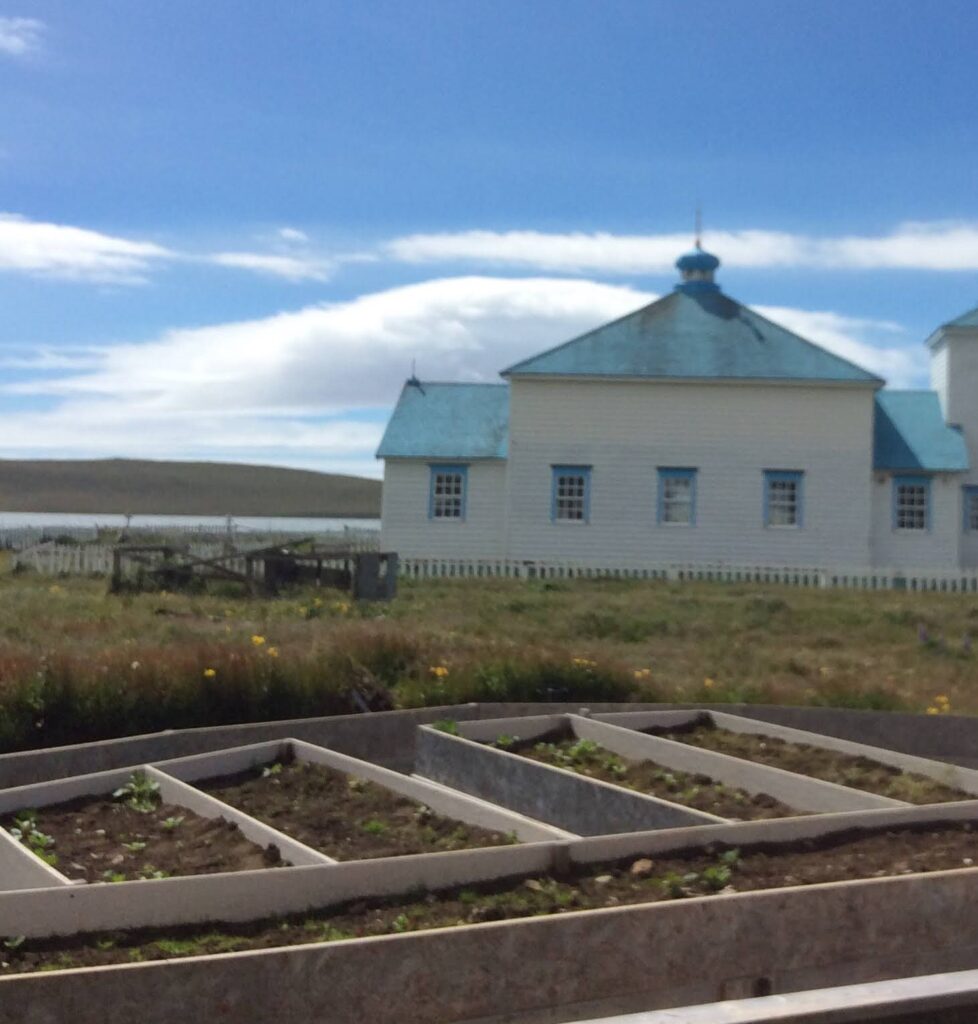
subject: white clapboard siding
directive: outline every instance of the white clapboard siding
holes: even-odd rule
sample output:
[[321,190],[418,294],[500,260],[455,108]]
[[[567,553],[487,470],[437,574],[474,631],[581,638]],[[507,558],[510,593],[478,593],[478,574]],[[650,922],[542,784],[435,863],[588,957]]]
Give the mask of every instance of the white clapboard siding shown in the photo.
[[[624,561],[796,565],[842,564],[870,566],[873,396],[871,388],[688,384],[616,381],[515,381],[512,389],[509,471],[509,557],[611,564]],[[591,465],[591,520],[588,524],[550,522],[551,466],[556,463]],[[764,469],[804,470],[804,522],[800,528],[767,528],[763,521]],[[693,527],[657,524],[657,467],[697,468],[696,523]]]
[[506,513],[506,463],[502,460],[481,460],[468,463],[465,520],[429,520],[430,464],[427,460],[387,459],[385,467],[383,495],[381,545],[383,550],[397,552],[400,557],[446,556],[452,558],[499,558],[503,553]]

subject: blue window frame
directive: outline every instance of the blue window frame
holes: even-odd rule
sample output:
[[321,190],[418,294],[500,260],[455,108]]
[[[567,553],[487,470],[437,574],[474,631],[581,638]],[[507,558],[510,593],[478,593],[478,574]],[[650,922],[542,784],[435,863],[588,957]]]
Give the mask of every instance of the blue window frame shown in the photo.
[[978,532],[978,486],[965,486],[963,489],[963,528],[965,532]]
[[894,530],[907,531],[926,531],[930,529],[930,498],[931,482],[928,476],[895,476],[893,482],[892,525]]
[[463,464],[430,464],[429,519],[436,520],[461,521],[465,520],[467,495],[467,476],[468,466]]
[[565,522],[588,523],[590,518],[591,466],[553,465],[552,471],[551,520],[555,522]]
[[795,470],[764,470],[764,488],[763,519],[765,527],[788,527],[801,528],[804,520],[804,472]]
[[693,526],[696,522],[696,492],[697,470],[693,468],[658,467],[658,478],[657,522],[664,525]]

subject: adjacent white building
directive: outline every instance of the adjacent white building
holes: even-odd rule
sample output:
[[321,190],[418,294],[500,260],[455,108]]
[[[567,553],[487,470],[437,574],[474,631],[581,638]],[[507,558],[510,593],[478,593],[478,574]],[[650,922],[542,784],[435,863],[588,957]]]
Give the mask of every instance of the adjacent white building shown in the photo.
[[978,455],[978,309],[939,328],[929,340],[933,391],[895,391],[873,374],[809,342],[726,296],[714,281],[718,258],[698,249],[676,261],[682,278],[671,295],[503,371],[501,384],[406,382],[377,454],[385,461],[382,520],[383,546],[407,559],[498,560],[579,565],[601,569],[682,564],[803,567],[938,572],[978,567]]

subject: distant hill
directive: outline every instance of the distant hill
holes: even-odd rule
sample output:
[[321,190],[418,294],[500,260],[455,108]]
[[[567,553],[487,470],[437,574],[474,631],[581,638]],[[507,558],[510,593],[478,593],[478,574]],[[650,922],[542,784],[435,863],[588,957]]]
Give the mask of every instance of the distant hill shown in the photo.
[[374,518],[380,517],[381,481],[357,477],[274,467],[208,462],[173,462],[113,459],[109,460],[0,460],[0,510],[14,512],[44,512],[265,516],[305,517]]

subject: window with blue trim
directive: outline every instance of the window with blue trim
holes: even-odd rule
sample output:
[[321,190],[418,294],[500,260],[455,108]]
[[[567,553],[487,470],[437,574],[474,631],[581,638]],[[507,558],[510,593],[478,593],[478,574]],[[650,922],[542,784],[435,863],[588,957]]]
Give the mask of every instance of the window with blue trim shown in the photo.
[[803,472],[791,470],[765,470],[764,475],[764,525],[770,527],[800,527],[803,523]]
[[467,491],[467,465],[432,464],[430,470],[429,519],[440,520],[464,520],[465,516]]
[[697,470],[692,468],[658,467],[658,489],[657,520],[659,524],[695,526],[696,511],[695,507]]
[[978,532],[978,486],[965,486],[963,489],[964,503],[964,528],[965,532]]
[[930,478],[910,475],[909,477],[893,477],[893,528],[897,530],[916,531],[928,530],[930,521]]
[[589,521],[590,513],[590,490],[591,466],[552,466],[552,490],[551,519],[555,522],[574,522],[585,523]]

